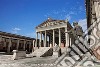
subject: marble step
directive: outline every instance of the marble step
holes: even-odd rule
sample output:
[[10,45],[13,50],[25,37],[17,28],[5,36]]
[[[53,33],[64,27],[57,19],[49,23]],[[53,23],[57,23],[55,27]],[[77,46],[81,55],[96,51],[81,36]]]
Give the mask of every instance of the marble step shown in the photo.
[[32,54],[33,56],[40,57],[47,53],[48,51],[52,49],[53,48],[47,47],[40,47],[39,49],[35,50]]

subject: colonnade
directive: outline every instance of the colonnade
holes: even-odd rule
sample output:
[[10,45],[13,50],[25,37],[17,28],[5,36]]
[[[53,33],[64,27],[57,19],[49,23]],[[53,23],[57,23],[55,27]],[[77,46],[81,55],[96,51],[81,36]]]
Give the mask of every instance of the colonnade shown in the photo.
[[[21,47],[20,44],[22,45],[22,49],[21,50],[28,50],[26,48],[28,48],[29,50],[31,52],[30,50],[32,50],[32,48],[31,47],[34,47],[32,46],[33,43],[32,43],[32,40],[22,39],[21,38],[6,37],[6,36],[2,36],[2,35],[0,35],[0,45],[3,45],[2,47],[0,47],[0,48],[4,47],[4,44],[7,48],[6,49],[8,53],[11,51],[11,47],[14,45],[13,42],[14,41],[14,43],[16,43],[15,45],[17,46],[14,48],[13,49],[19,50],[19,47]],[[34,40],[33,40],[34,41]],[[3,43],[2,43],[3,42]],[[28,46],[28,47],[27,47]],[[28,48],[29,47],[29,48]]]
[[[37,47],[38,42],[39,39],[39,46],[38,47],[41,47],[42,43],[41,44],[42,40],[44,41],[43,44],[44,47],[49,46],[50,47],[50,41],[49,43],[48,45],[47,42],[47,37],[49,40],[49,42],[51,38],[50,39],[51,34],[49,37],[47,31],[49,32],[49,30],[45,30],[46,31],[42,31],[36,32],[36,40],[35,47]],[[56,30],[60,31],[58,33],[60,34],[57,34],[59,38],[59,46],[61,46],[61,37],[62,39],[61,34],[62,31],[61,30],[62,28],[57,28],[59,29],[52,29],[52,36],[53,36],[52,39],[53,40],[52,43],[52,47],[56,46],[55,45],[55,30]],[[69,44],[71,41],[70,42],[71,39],[70,37],[69,39],[69,34],[67,33],[66,34],[65,32],[67,32],[67,28],[67,27],[64,28],[65,30],[66,31],[64,32],[62,32],[65,33],[65,40],[66,42],[65,48],[66,47],[70,46],[69,45]],[[40,34],[40,39],[39,37]],[[50,31],[51,31],[51,30],[50,29]],[[44,32],[44,33],[43,34],[43,32]],[[42,37],[42,35],[43,35],[43,36]]]

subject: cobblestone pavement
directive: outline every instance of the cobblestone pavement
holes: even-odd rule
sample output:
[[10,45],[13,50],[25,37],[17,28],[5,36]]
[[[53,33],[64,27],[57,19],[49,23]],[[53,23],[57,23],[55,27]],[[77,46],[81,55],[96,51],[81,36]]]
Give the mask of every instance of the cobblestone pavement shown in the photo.
[[54,64],[53,64],[57,58],[49,56],[50,57],[39,57],[27,58],[16,60],[12,60],[12,55],[0,55],[0,67],[48,67],[48,66],[50,67],[54,67]]

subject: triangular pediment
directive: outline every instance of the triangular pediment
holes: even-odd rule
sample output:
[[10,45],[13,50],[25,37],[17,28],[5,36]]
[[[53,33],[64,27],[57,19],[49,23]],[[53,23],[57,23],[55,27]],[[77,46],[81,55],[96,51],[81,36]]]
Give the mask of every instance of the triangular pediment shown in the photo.
[[61,24],[66,23],[65,20],[54,20],[50,18],[48,18],[48,19],[36,27],[36,28],[40,28],[50,26],[57,25]]

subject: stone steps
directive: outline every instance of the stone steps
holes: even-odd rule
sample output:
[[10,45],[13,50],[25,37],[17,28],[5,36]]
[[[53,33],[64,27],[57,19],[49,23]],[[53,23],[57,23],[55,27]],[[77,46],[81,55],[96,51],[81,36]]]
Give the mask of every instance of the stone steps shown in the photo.
[[[31,54],[34,56],[38,57],[42,57],[50,54],[51,53],[52,53],[52,49],[51,47],[40,47],[40,48],[36,50]],[[48,53],[48,51],[49,51],[49,52]],[[50,51],[51,51],[51,52],[50,52]]]

